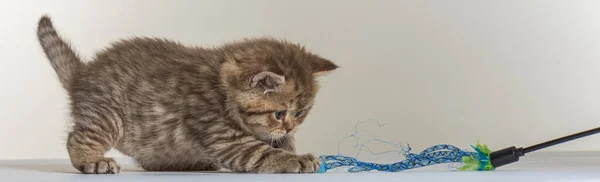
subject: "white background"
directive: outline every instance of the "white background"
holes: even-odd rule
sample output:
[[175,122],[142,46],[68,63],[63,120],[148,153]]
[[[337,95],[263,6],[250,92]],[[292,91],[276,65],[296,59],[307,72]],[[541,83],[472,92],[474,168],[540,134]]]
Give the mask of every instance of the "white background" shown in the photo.
[[[54,72],[43,54],[35,36],[35,27],[41,14],[51,15],[58,30],[69,39],[86,60],[112,41],[131,36],[161,36],[188,44],[212,46],[243,37],[264,35],[280,37],[304,44],[310,49],[337,62],[342,68],[321,80],[323,87],[313,112],[298,134],[299,151],[318,154],[335,154],[337,141],[352,132],[356,122],[374,119],[388,124],[376,131],[379,137],[400,142],[409,142],[415,151],[439,143],[450,143],[465,148],[478,139],[496,149],[514,145],[523,146],[594,127],[600,126],[600,1],[509,1],[505,0],[491,1],[425,1],[417,0],[391,1],[308,0],[300,1],[232,0],[222,1],[96,0],[92,1],[32,0],[4,2],[0,10],[0,159],[43,158],[67,158],[64,142],[68,121],[68,102]],[[552,148],[547,150],[600,150],[600,135]]]

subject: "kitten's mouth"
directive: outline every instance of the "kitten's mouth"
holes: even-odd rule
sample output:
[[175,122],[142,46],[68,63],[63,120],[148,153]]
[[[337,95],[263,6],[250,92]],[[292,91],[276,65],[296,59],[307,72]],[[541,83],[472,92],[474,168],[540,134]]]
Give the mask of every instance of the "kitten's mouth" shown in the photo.
[[275,138],[281,138],[285,136],[287,134],[284,132],[272,132],[270,135]]
[[269,133],[269,134],[271,138],[277,139],[282,138],[286,136],[287,132],[283,131],[276,130]]

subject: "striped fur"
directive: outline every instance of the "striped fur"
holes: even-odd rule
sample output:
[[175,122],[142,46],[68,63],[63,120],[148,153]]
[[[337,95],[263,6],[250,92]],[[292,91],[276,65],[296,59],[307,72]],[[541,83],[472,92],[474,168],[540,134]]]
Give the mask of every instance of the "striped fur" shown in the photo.
[[51,20],[48,16],[43,16],[40,20],[38,25],[37,32],[37,36],[40,43],[47,57],[50,61],[52,66],[57,73],[60,81],[65,88],[68,88],[70,84],[70,81],[74,74],[82,65],[82,63],[76,53],[72,50],[70,45],[67,42],[60,38],[56,31],[53,27]]
[[57,35],[48,17],[42,17],[39,24],[38,35],[41,44],[69,95],[73,127],[68,135],[67,146],[73,166],[84,174],[96,173],[101,174],[118,173],[120,169],[113,159],[103,157],[107,151],[114,148],[131,157],[144,169],[152,171],[193,171],[227,169],[238,172],[267,173],[317,172],[320,162],[311,154],[295,154],[294,134],[302,123],[311,109],[318,90],[317,75],[336,69],[336,65],[328,60],[307,51],[302,46],[284,41],[268,38],[248,39],[209,49],[183,45],[169,40],[139,37],[118,41],[99,53],[90,62],[83,64],[67,43]]

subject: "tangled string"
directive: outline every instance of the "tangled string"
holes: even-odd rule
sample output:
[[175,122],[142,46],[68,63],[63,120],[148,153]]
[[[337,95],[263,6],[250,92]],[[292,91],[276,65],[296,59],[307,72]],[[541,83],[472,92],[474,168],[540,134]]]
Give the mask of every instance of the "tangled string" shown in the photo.
[[[411,150],[410,146],[405,146],[400,143],[393,143],[376,138],[367,130],[359,130],[358,125],[372,121],[364,121],[356,124],[354,133],[346,137],[342,138],[338,144],[338,155],[326,155],[320,156],[321,164],[319,173],[324,173],[330,170],[337,169],[344,167],[349,167],[348,172],[359,172],[377,170],[375,171],[395,172],[412,169],[444,163],[460,163],[465,156],[469,156],[478,157],[478,152],[472,152],[461,150],[460,148],[446,144],[442,144],[430,147],[418,154],[411,153],[410,150]],[[383,164],[368,162],[364,162],[357,159],[357,157],[362,150],[366,150],[372,154],[376,155],[393,152],[397,152],[401,154],[406,158],[405,160],[390,164]],[[340,154],[340,144],[343,140],[351,138],[356,140],[355,148],[359,148],[356,154],[356,158]],[[398,149],[379,153],[373,153],[367,144],[371,142],[375,142],[382,143]],[[374,138],[363,143],[359,143],[358,133],[365,133]],[[377,122],[378,127],[383,127],[384,125]]]
[[470,152],[464,151],[454,146],[445,144],[441,144],[428,148],[420,153],[416,154],[410,153],[410,147],[408,150],[409,154],[406,154],[406,160],[391,164],[382,164],[359,161],[357,158],[338,155],[329,155],[319,156],[322,162],[320,170],[320,174],[329,170],[341,167],[352,167],[347,171],[352,172],[358,172],[375,170],[389,172],[395,172],[444,163],[452,163],[461,162],[463,157],[468,156],[475,156],[479,154],[476,152]]

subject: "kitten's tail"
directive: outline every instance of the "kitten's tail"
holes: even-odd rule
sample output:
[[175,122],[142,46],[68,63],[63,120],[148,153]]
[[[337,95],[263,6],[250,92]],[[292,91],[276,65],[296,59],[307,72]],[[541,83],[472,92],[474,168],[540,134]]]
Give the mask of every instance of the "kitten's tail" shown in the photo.
[[80,67],[84,66],[81,60],[71,47],[68,42],[62,39],[54,28],[51,21],[50,17],[44,15],[39,21],[37,31],[37,36],[40,43],[47,57],[50,61],[54,69],[57,73],[62,86],[66,89],[70,88],[70,83],[72,78],[79,69]]

